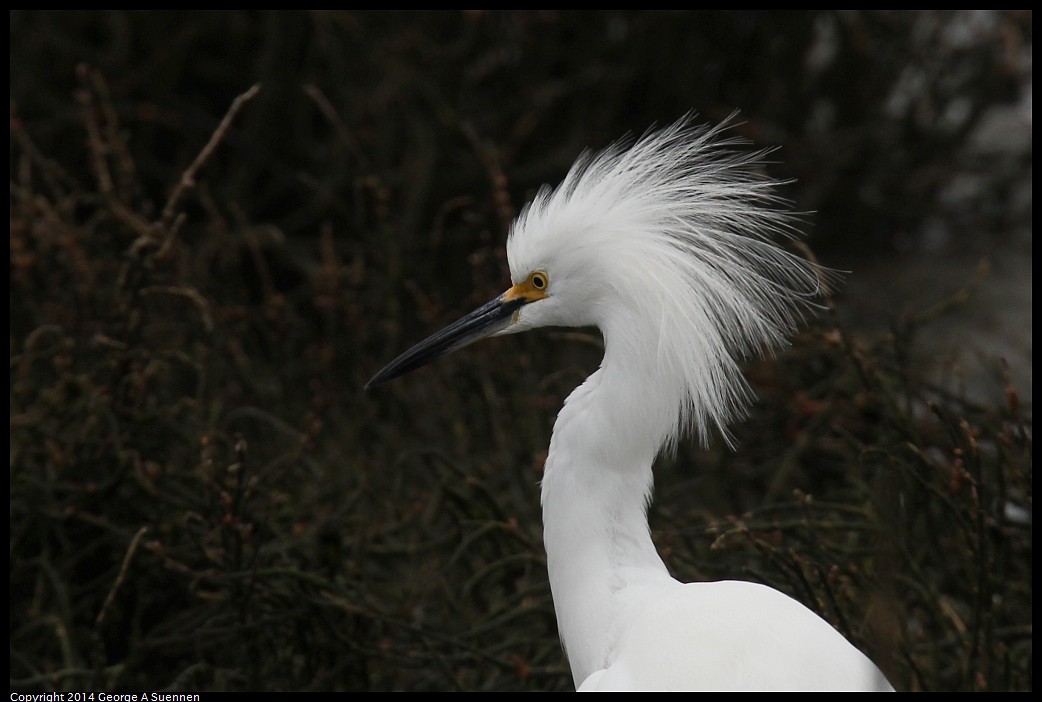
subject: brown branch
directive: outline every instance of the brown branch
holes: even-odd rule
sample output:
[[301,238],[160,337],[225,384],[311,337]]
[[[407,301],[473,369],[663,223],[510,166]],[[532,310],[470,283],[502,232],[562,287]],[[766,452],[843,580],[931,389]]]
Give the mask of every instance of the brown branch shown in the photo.
[[95,625],[99,626],[104,623],[105,618],[113,603],[117,592],[125,580],[131,562],[137,550],[142,538],[148,530],[148,526],[143,526],[136,533],[132,539],[117,576],[106,598],[100,611],[95,620]]
[[183,173],[179,182],[170,196],[162,212],[161,219],[164,229],[168,229],[174,220],[176,207],[179,201],[186,191],[194,187],[196,183],[195,179],[198,172],[210,157],[229,130],[233,121],[244,105],[261,91],[261,84],[257,83],[245,92],[236,97],[226,114],[206,145],[202,149],[193,162]]

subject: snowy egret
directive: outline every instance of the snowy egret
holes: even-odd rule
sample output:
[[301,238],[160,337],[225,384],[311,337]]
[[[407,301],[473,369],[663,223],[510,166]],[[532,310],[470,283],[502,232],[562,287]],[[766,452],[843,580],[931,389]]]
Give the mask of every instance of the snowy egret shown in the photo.
[[820,270],[769,241],[773,235],[791,233],[790,215],[778,209],[775,185],[754,173],[764,153],[740,153],[718,128],[695,127],[688,118],[634,142],[580,157],[557,189],[543,188],[519,215],[506,241],[512,288],[404,353],[372,378],[367,389],[415,369],[479,339],[546,326],[597,326],[606,345],[601,366],[569,396],[555,422],[541,487],[547,565],[559,630],[578,690],[892,690],[875,665],[817,614],[783,593],[760,584],[734,581],[682,583],[671,577],[651,539],[646,513],[653,486],[652,465],[657,455],[690,428],[705,442],[712,426],[721,428],[743,411],[752,394],[737,365],[741,357],[781,345],[819,293]]

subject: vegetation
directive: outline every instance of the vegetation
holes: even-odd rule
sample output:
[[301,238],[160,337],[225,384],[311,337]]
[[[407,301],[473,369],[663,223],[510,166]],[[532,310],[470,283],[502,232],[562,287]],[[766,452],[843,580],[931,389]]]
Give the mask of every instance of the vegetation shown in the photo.
[[[819,256],[889,254],[939,220],[972,251],[1024,223],[1025,210],[1007,206],[1018,183],[1030,182],[1030,153],[984,166],[968,157],[966,143],[991,106],[1021,100],[1025,77],[1012,60],[1031,40],[1031,13],[862,13],[248,12],[12,11],[11,18],[10,544],[11,690],[567,690],[573,685],[557,637],[542,551],[537,485],[555,411],[599,359],[599,338],[586,332],[549,331],[481,344],[371,394],[361,391],[370,375],[409,344],[506,288],[503,241],[513,215],[542,183],[558,181],[577,154],[695,109],[711,122],[742,108],[741,134],[757,144],[783,146],[772,176],[795,180],[788,193],[807,218]],[[761,401],[735,432],[737,448],[685,446],[662,462],[651,518],[656,542],[679,579],[746,578],[770,583],[815,608],[876,660],[899,690],[1028,690],[1032,689],[1031,406],[1007,375],[987,402],[940,385],[920,370],[917,337],[928,314],[957,322],[960,303],[895,320],[890,334],[868,337],[846,318],[841,292],[788,354],[747,368]],[[953,173],[988,174],[971,203],[945,196]]]

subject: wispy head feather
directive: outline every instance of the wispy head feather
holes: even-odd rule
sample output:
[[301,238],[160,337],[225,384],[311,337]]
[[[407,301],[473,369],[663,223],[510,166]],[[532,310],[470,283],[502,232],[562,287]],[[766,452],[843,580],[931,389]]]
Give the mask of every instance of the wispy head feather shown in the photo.
[[[767,151],[736,151],[743,140],[723,134],[731,119],[714,128],[693,125],[689,116],[667,128],[646,134],[630,146],[622,142],[596,154],[583,154],[556,190],[544,187],[521,213],[510,234],[507,249],[513,280],[519,282],[535,269],[549,272],[551,298],[524,308],[531,325],[598,325],[606,341],[605,369],[611,366],[613,355],[625,355],[627,367],[642,366],[646,392],[655,394],[669,425],[664,439],[672,443],[681,431],[692,426],[704,442],[714,424],[727,436],[726,423],[744,412],[752,396],[738,365],[741,358],[777,347],[787,339],[820,292],[822,269],[771,242],[773,238],[794,236],[794,218],[776,192],[778,183],[764,178],[758,170]],[[559,296],[559,308],[549,302]]]

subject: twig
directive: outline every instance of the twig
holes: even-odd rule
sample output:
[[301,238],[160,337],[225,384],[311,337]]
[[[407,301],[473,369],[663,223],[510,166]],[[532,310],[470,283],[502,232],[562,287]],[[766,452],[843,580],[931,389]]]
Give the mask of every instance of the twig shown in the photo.
[[[121,194],[116,187],[108,161],[108,154],[114,150],[119,151],[118,145],[106,140],[102,132],[100,113],[105,113],[112,119],[113,111],[98,102],[106,96],[98,92],[104,90],[102,80],[85,64],[80,64],[77,68],[77,74],[83,86],[77,93],[77,98],[83,111],[84,121],[88,136],[88,146],[98,187],[112,213],[131,229],[147,237],[151,228],[146,220],[131,210],[121,198]],[[116,128],[110,124],[109,135],[115,134]]]
[[355,158],[363,162],[368,167],[358,143],[353,137],[351,132],[343,118],[339,114],[336,109],[317,85],[309,83],[303,87],[303,91],[312,101],[334,129],[339,139]]
[[213,322],[213,318],[209,308],[209,304],[205,297],[192,287],[162,286],[151,286],[140,289],[140,295],[145,296],[162,294],[166,294],[183,297],[194,303],[200,313],[200,316],[207,332],[212,331],[214,326]]
[[175,209],[186,191],[194,187],[196,183],[195,179],[198,172],[210,157],[229,130],[233,121],[246,102],[254,98],[261,91],[261,84],[257,83],[245,92],[236,97],[228,111],[207,143],[190,166],[182,174],[181,178],[164,207],[161,217],[161,222],[165,228],[169,228],[175,216]]
[[104,123],[105,141],[105,154],[113,160],[116,170],[114,174],[110,171],[111,185],[115,188],[114,192],[119,196],[121,202],[129,202],[136,182],[136,167],[120,129],[119,118],[112,101],[111,94],[101,72],[81,65],[81,79],[89,86],[94,99],[92,103],[97,109]]
[[136,552],[142,538],[148,530],[148,526],[143,526],[136,533],[132,539],[122,563],[120,570],[106,598],[100,611],[95,620],[95,625],[98,626],[102,625],[114,601],[116,593],[125,580],[129,567],[130,563]]

